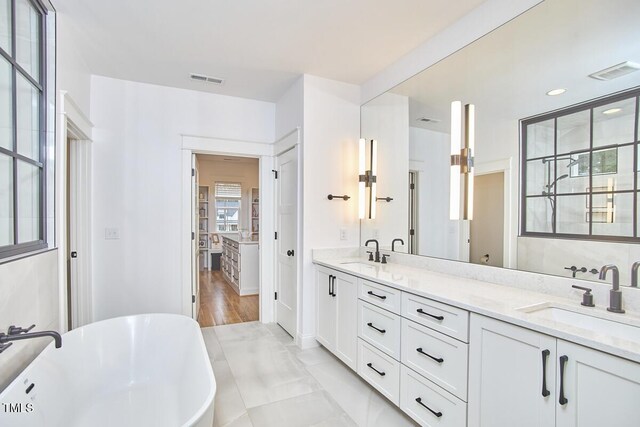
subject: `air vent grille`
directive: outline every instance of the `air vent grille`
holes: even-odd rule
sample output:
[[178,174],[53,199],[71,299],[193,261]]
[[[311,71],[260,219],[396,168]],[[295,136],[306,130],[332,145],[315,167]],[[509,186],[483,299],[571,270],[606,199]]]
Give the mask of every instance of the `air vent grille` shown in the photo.
[[640,70],[640,64],[629,61],[621,63],[589,75],[589,77],[599,80],[603,81],[607,81],[615,79],[639,70]]
[[191,79],[197,81],[215,84],[217,85],[221,85],[224,83],[224,79],[203,75],[201,74],[191,73],[190,76]]

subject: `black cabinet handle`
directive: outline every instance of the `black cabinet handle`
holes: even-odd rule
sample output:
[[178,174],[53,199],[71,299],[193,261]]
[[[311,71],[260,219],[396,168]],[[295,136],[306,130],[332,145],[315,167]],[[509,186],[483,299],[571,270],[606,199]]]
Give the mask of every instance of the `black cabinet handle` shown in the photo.
[[334,276],[333,275],[329,275],[329,280],[328,282],[329,288],[328,287],[329,293],[328,291],[329,296],[332,296],[332,280]]
[[378,295],[371,291],[366,292],[370,295],[374,296],[380,299],[384,300],[388,297],[386,296]]
[[560,405],[563,405],[567,404],[568,400],[566,398],[564,394],[564,369],[566,364],[568,360],[568,356],[565,355],[560,357],[560,382],[559,401]]
[[336,297],[337,294],[336,293],[335,282],[337,278],[337,276],[333,276],[332,282],[332,286],[331,295],[332,297]]
[[547,398],[550,394],[550,392],[547,388],[546,381],[546,371],[547,359],[550,354],[550,350],[543,350],[542,353],[542,396]]
[[380,329],[376,327],[370,322],[366,324],[368,325],[366,326],[368,326],[374,329],[383,334],[386,333],[386,330],[382,329]]
[[444,359],[435,357],[425,352],[424,352],[422,348],[418,348],[415,350],[419,353],[424,355],[441,364],[442,363],[444,362]]
[[373,367],[372,363],[367,363],[367,366],[373,370],[381,376],[385,376],[386,374],[385,372],[377,370],[375,367]]
[[287,250],[287,256],[291,257],[292,256],[294,255],[294,250]]
[[442,321],[444,318],[444,316],[439,316],[433,315],[424,311],[420,308],[416,311],[420,314],[421,314],[429,316],[437,320]]
[[425,408],[429,411],[435,416],[439,418],[443,415],[442,412],[437,412],[433,410],[423,403],[422,404],[422,399],[419,397],[415,399],[416,402]]

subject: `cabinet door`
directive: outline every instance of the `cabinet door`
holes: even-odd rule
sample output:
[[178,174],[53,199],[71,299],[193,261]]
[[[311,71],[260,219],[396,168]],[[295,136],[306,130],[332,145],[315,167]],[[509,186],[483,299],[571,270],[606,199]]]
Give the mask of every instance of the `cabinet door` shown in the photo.
[[326,268],[318,267],[316,271],[317,328],[316,339],[324,346],[334,353],[336,345],[336,333],[337,329],[336,316],[336,298],[333,297],[333,292],[335,272]]
[[469,368],[469,426],[496,427],[546,427],[555,425],[555,404],[557,397],[554,388],[555,383],[556,339],[548,336],[492,319],[472,314],[471,321]]
[[[557,387],[558,393],[556,400],[556,418],[558,427],[600,427],[604,426],[629,427],[640,425],[640,365],[636,363],[558,339],[557,351],[558,359]],[[559,396],[562,385],[563,396]],[[560,403],[560,397],[567,399]],[[563,368],[561,372],[561,357]]]
[[334,293],[337,305],[336,355],[346,364],[355,371],[356,370],[357,358],[357,278],[343,273],[335,273],[337,277]]

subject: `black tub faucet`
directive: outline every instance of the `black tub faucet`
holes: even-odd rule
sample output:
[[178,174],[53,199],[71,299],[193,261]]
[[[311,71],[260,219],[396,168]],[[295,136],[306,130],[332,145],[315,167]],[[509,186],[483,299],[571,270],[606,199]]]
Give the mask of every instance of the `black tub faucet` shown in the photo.
[[403,239],[399,238],[396,238],[392,240],[392,242],[391,249],[393,253],[395,250],[395,244],[396,242],[400,242],[400,244],[404,246],[404,242]]
[[62,344],[62,339],[60,334],[55,331],[43,331],[30,333],[29,331],[36,326],[32,325],[28,328],[23,328],[12,325],[8,329],[7,333],[0,333],[0,353],[1,353],[12,345],[12,341],[24,340],[28,339],[37,338],[48,336],[54,338],[56,348],[61,348]]
[[369,246],[367,245],[372,242],[375,243],[376,247],[375,254],[375,262],[380,262],[380,261],[379,242],[375,239],[370,239],[365,242],[365,246]]

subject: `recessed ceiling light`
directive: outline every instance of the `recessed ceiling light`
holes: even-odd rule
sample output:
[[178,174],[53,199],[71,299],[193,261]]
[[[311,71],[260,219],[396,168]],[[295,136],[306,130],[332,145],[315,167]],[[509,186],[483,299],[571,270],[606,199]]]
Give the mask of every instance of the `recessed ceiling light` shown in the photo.
[[562,88],[557,88],[559,89],[554,89],[547,92],[546,94],[550,96],[555,96],[560,95],[566,92],[566,89]]
[[615,114],[623,110],[620,108],[612,108],[607,110],[606,110],[602,112],[602,114],[609,115]]

